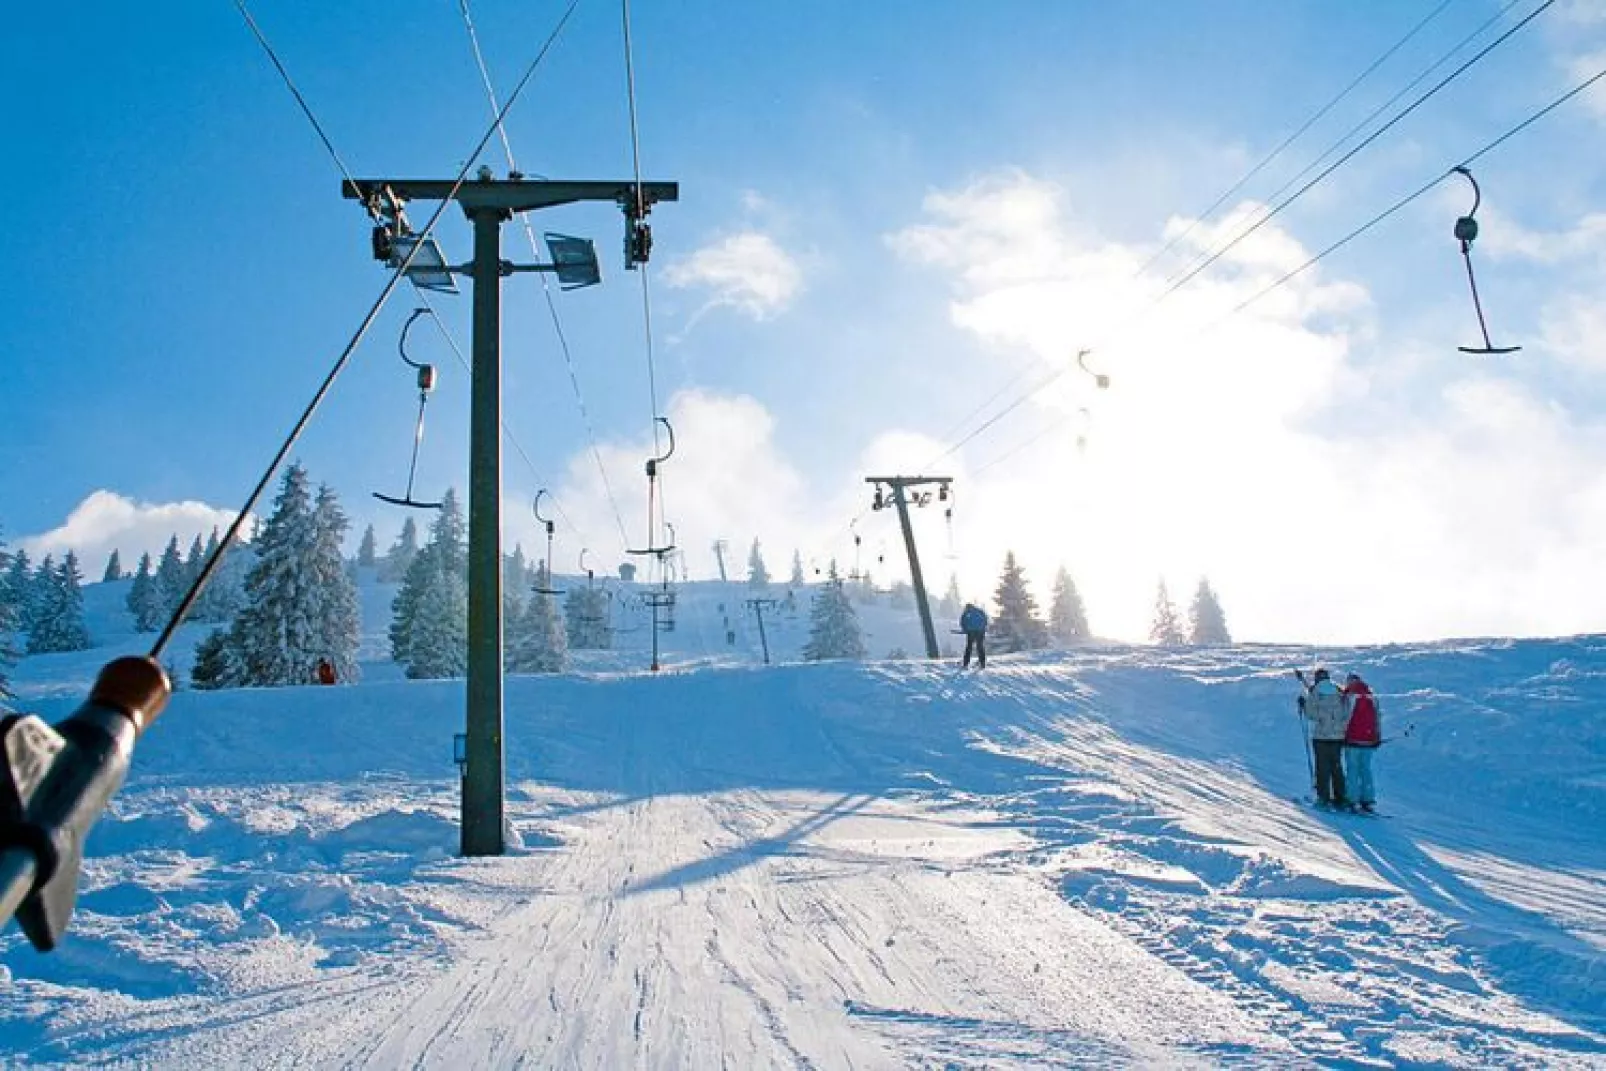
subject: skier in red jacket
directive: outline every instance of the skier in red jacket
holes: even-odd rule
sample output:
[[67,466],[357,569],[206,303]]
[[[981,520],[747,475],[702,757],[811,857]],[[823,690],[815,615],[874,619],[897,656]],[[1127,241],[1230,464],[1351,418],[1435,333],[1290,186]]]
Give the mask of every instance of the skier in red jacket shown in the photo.
[[1349,673],[1342,693],[1349,718],[1344,740],[1344,761],[1351,798],[1363,812],[1372,813],[1375,808],[1375,789],[1371,767],[1374,753],[1381,743],[1381,716],[1377,701],[1370,688],[1357,673]]

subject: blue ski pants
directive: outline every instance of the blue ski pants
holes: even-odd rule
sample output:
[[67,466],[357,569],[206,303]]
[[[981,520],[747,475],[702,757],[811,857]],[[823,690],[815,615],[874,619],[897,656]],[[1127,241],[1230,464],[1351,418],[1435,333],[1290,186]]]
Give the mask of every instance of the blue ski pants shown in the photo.
[[1344,750],[1344,761],[1351,801],[1362,804],[1374,804],[1376,800],[1372,766],[1375,747],[1346,746]]

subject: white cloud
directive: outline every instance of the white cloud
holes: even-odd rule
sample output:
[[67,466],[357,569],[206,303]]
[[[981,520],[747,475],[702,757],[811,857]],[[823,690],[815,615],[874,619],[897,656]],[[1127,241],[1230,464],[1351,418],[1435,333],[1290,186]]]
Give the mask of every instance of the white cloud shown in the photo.
[[[1606,573],[1586,567],[1606,500],[1606,428],[1579,418],[1512,373],[1392,340],[1385,354],[1374,347],[1369,295],[1357,285],[1309,271],[1238,317],[1225,314],[1309,254],[1291,234],[1271,224],[1228,270],[1212,271],[1156,306],[1157,283],[1132,277],[1147,251],[1099,240],[1077,221],[1059,190],[1012,172],[926,201],[927,220],[888,239],[907,258],[951,273],[953,322],[999,352],[1024,350],[1038,356],[1044,371],[1069,367],[1077,348],[1104,339],[1089,361],[1113,380],[1106,392],[1076,369],[965,450],[977,465],[1004,454],[1061,415],[1062,430],[961,488],[955,517],[967,591],[989,591],[1006,548],[1021,554],[1042,598],[1060,561],[1072,567],[1099,631],[1127,639],[1145,635],[1155,583],[1164,574],[1175,596],[1188,596],[1201,575],[1209,575],[1241,637],[1358,641],[1478,633],[1561,633],[1600,628]],[[1550,332],[1579,346],[1604,335],[1582,295]],[[1093,414],[1085,453],[1073,446],[1083,406]],[[1228,228],[1197,228],[1200,242]]]
[[185,552],[197,534],[204,540],[214,527],[224,531],[237,513],[193,501],[159,504],[139,503],[110,490],[96,490],[75,507],[63,525],[48,532],[19,539],[18,543],[36,562],[48,554],[59,560],[69,548],[76,553],[87,580],[99,580],[112,549],[118,550],[124,570],[133,570],[143,552],[157,559],[171,537],[176,534]]
[[665,279],[672,286],[713,291],[710,300],[692,319],[698,318],[712,308],[729,306],[758,321],[770,319],[788,308],[803,289],[803,273],[799,263],[770,236],[753,230],[745,230],[727,236],[695,251],[666,268]]
[[[753,398],[690,390],[674,394],[666,408],[677,440],[674,454],[660,466],[660,503],[673,526],[676,545],[686,550],[693,574],[706,580],[712,571],[712,542],[722,538],[730,541],[732,560],[741,567],[752,537],[764,539],[772,573],[781,571],[806,526],[808,507],[799,472],[781,455],[773,440],[774,422],[769,412]],[[575,541],[577,530],[592,540],[587,564],[601,575],[613,575],[621,556],[619,525],[590,451],[574,455],[556,495],[574,528],[557,534],[560,540]],[[645,460],[656,452],[652,439],[646,434],[633,440],[598,444],[631,548],[645,547],[647,539]],[[509,510],[514,519],[506,535],[528,548],[544,545],[544,534],[538,538],[528,511]],[[574,569],[580,547],[571,545],[555,552],[559,573]],[[629,558],[642,568],[645,559]]]

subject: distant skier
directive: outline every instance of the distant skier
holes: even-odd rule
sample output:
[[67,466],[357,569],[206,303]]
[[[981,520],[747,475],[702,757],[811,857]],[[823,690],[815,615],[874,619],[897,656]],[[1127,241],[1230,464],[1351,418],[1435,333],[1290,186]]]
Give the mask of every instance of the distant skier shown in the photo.
[[1346,805],[1346,789],[1342,760],[1349,718],[1344,695],[1331,680],[1327,669],[1317,668],[1301,699],[1303,711],[1309,720],[1314,762],[1315,787],[1320,805],[1342,807]]
[[316,673],[317,682],[321,685],[334,685],[337,681],[337,675],[334,665],[326,658],[322,658],[317,662]]
[[966,638],[966,646],[961,666],[968,669],[973,651],[977,658],[977,669],[985,668],[986,657],[985,646],[985,634],[988,623],[988,616],[978,606],[966,603],[959,620],[960,628]]
[[1376,698],[1369,687],[1359,675],[1352,672],[1346,678],[1343,695],[1348,718],[1344,744],[1344,765],[1350,791],[1349,796],[1366,814],[1375,810],[1375,789],[1372,771],[1374,753],[1381,743],[1381,713]]

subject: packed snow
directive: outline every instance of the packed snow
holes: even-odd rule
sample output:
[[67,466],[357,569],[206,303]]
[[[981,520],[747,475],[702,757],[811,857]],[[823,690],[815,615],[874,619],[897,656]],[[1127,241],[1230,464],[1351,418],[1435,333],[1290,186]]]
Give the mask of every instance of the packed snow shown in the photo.
[[[507,678],[508,856],[459,859],[452,735],[463,727],[463,681],[407,681],[386,657],[389,587],[363,577],[362,682],[350,686],[180,692],[140,745],[130,779],[91,839],[75,925],[56,953],[36,954],[12,927],[0,939],[0,1050],[20,1066],[121,1062],[160,1067],[1291,1066],[1601,1067],[1606,1049],[1606,637],[1475,641],[1323,651],[1259,646],[1167,650],[1114,646],[991,658],[985,672],[883,655],[923,649],[914,611],[881,601],[857,607],[872,661],[804,664],[809,591],[766,611],[767,668],[745,584],[682,584],[674,631],[661,635],[665,672],[648,674],[646,612],[620,590],[615,651],[572,651],[568,674]],[[1377,759],[1381,817],[1321,813],[1300,801],[1310,790],[1291,669],[1317,663],[1362,671],[1382,696],[1386,743]],[[20,706],[55,720],[73,709],[108,656],[142,648],[126,613],[127,581],[84,588],[94,651],[27,657],[13,672]],[[180,672],[206,627],[186,626],[174,653]]]

